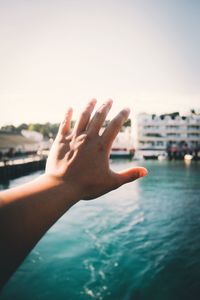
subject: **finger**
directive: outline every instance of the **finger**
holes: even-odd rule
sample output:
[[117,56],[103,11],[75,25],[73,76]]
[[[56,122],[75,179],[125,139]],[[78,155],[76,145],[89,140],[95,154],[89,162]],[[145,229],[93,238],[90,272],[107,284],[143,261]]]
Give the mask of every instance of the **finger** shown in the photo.
[[69,108],[66,113],[64,118],[59,127],[58,134],[63,135],[65,135],[69,133],[70,132],[71,122],[73,111],[73,109],[71,108]]
[[114,140],[119,132],[122,126],[125,122],[127,119],[129,115],[130,111],[127,107],[126,109],[124,109],[110,122],[108,126],[103,133],[102,136],[103,139],[106,146],[107,144],[108,148],[109,149],[110,149]]
[[146,176],[148,173],[147,169],[142,167],[133,167],[135,168],[131,168],[124,170],[120,171],[119,173],[115,173],[116,178],[118,183],[118,186],[120,186],[126,183],[131,182],[142,177]]
[[89,124],[88,129],[88,133],[89,135],[98,134],[101,128],[102,127],[108,113],[111,108],[113,101],[110,99],[104,103],[96,112],[91,121]]
[[96,99],[92,99],[87,105],[82,112],[78,120],[75,125],[74,129],[74,133],[77,135],[78,135],[86,130],[88,124],[91,116],[91,114],[96,104]]

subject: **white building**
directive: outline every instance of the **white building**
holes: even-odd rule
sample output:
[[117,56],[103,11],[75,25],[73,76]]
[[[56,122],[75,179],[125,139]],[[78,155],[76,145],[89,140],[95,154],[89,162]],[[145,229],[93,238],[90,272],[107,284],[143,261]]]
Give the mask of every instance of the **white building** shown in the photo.
[[181,116],[177,111],[177,113],[165,114],[160,116],[143,113],[138,115],[137,124],[138,122],[138,149],[143,156],[147,158],[153,156],[156,158],[158,155],[167,154],[167,152],[169,156],[180,158],[184,156],[184,154],[189,153],[193,154],[194,156],[198,156],[198,152],[200,151],[200,114],[192,113],[185,116]]

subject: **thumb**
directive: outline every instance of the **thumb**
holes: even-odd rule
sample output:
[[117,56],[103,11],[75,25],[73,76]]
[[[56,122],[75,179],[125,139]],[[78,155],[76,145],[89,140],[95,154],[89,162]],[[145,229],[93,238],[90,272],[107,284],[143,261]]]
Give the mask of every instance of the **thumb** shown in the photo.
[[122,185],[129,182],[133,181],[142,177],[146,176],[148,173],[147,169],[142,167],[133,167],[135,168],[131,168],[124,170],[123,170],[115,174],[117,175],[119,184]]

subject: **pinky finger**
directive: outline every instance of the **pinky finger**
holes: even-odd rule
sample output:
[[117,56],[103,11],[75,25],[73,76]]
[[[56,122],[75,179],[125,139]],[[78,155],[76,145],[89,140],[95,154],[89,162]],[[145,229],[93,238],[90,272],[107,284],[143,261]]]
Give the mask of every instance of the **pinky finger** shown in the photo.
[[69,108],[67,111],[63,120],[60,124],[58,132],[58,134],[63,135],[67,135],[70,131],[71,125],[71,121],[73,112],[72,108]]

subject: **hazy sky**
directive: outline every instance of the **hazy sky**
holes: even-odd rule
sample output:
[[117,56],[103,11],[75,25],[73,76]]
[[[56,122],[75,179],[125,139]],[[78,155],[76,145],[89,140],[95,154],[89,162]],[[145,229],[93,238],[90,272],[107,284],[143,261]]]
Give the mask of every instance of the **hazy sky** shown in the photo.
[[0,124],[28,122],[58,122],[69,105],[75,107],[75,116],[86,101],[96,96],[100,103],[109,97],[115,100],[112,116],[120,108],[129,105],[133,113],[144,112],[168,112],[176,110],[187,111],[191,108],[200,108],[200,0],[142,0],[122,1],[114,0],[110,1],[40,0],[24,1],[0,0],[0,104],[1,109],[0,118]]

